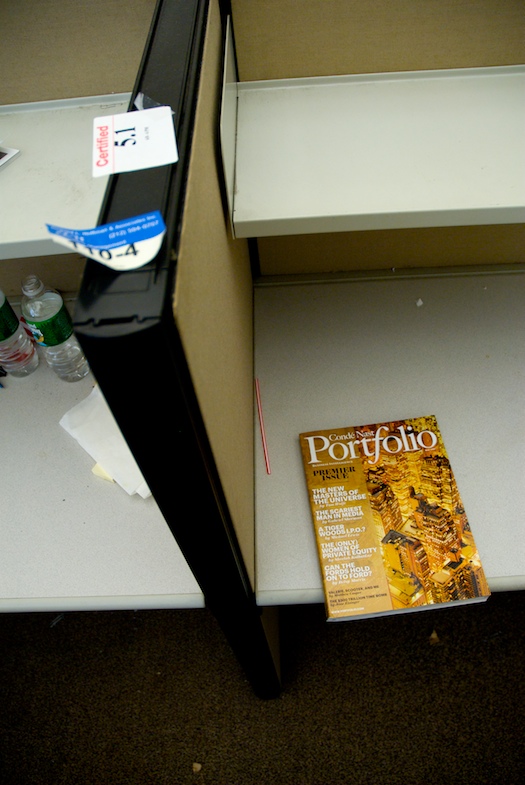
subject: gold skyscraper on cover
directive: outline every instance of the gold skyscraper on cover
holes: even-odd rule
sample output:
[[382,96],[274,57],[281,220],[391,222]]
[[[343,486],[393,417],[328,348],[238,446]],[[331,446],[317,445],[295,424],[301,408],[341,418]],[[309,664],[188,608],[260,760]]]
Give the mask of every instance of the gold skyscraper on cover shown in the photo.
[[479,555],[435,416],[424,417],[299,434],[300,441],[322,575],[328,619],[334,620],[427,608],[444,603],[480,602],[490,594]]

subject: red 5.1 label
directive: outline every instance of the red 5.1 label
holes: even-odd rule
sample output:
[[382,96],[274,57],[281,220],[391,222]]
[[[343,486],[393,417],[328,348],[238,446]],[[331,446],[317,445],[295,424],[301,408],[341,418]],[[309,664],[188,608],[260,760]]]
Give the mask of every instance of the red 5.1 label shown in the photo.
[[167,165],[178,161],[178,154],[172,110],[169,106],[160,106],[154,108],[95,118],[93,128],[92,177],[97,177]]

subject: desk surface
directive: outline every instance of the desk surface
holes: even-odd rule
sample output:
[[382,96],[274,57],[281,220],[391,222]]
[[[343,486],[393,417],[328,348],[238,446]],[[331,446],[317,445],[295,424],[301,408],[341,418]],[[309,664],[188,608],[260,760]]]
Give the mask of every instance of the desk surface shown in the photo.
[[203,596],[193,576],[153,498],[130,497],[117,485],[95,476],[91,471],[94,461],[59,424],[62,415],[90,393],[94,383],[92,375],[77,383],[69,384],[58,379],[41,360],[38,370],[25,379],[6,378],[0,393],[0,449],[2,472],[0,479],[0,611],[53,610],[76,610],[204,607]]
[[302,432],[436,414],[492,591],[525,588],[525,544],[521,497],[525,479],[525,405],[524,394],[525,348],[525,275],[521,272],[491,274],[477,273],[433,277],[430,271],[420,277],[405,278],[393,272],[378,280],[351,280],[335,283],[264,286],[256,288],[256,374],[259,380],[269,454],[271,474],[267,473],[259,432],[256,422],[256,496],[257,602],[262,605],[322,602],[323,593],[297,435]]
[[74,229],[88,229],[96,226],[101,205],[109,177],[92,178],[93,118],[125,112],[128,106],[130,93],[82,98],[41,102],[0,107],[0,136],[4,145],[21,150],[20,154],[1,171],[2,205],[0,217],[0,259],[6,259],[64,253],[68,251],[53,242],[47,232],[46,223]]

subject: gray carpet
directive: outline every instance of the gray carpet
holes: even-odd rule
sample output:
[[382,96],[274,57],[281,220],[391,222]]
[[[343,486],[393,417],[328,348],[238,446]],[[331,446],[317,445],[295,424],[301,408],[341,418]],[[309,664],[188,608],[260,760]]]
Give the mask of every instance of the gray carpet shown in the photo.
[[2,782],[11,785],[314,785],[445,785],[449,783],[511,785],[522,781],[525,774],[525,609],[523,592],[494,594],[485,605],[430,611],[392,618],[326,625],[321,606],[285,608],[282,612],[283,693],[277,700],[262,701],[254,696],[213,618],[205,611],[159,611],[0,615],[1,677],[0,743]]

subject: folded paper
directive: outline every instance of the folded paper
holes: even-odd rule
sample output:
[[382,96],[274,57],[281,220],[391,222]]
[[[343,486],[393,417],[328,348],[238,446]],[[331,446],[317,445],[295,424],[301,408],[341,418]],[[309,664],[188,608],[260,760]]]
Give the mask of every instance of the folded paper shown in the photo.
[[96,385],[88,397],[76,405],[60,419],[60,424],[83,448],[96,462],[106,475],[113,479],[130,495],[137,494],[146,499],[151,493],[137,464],[98,386]]

